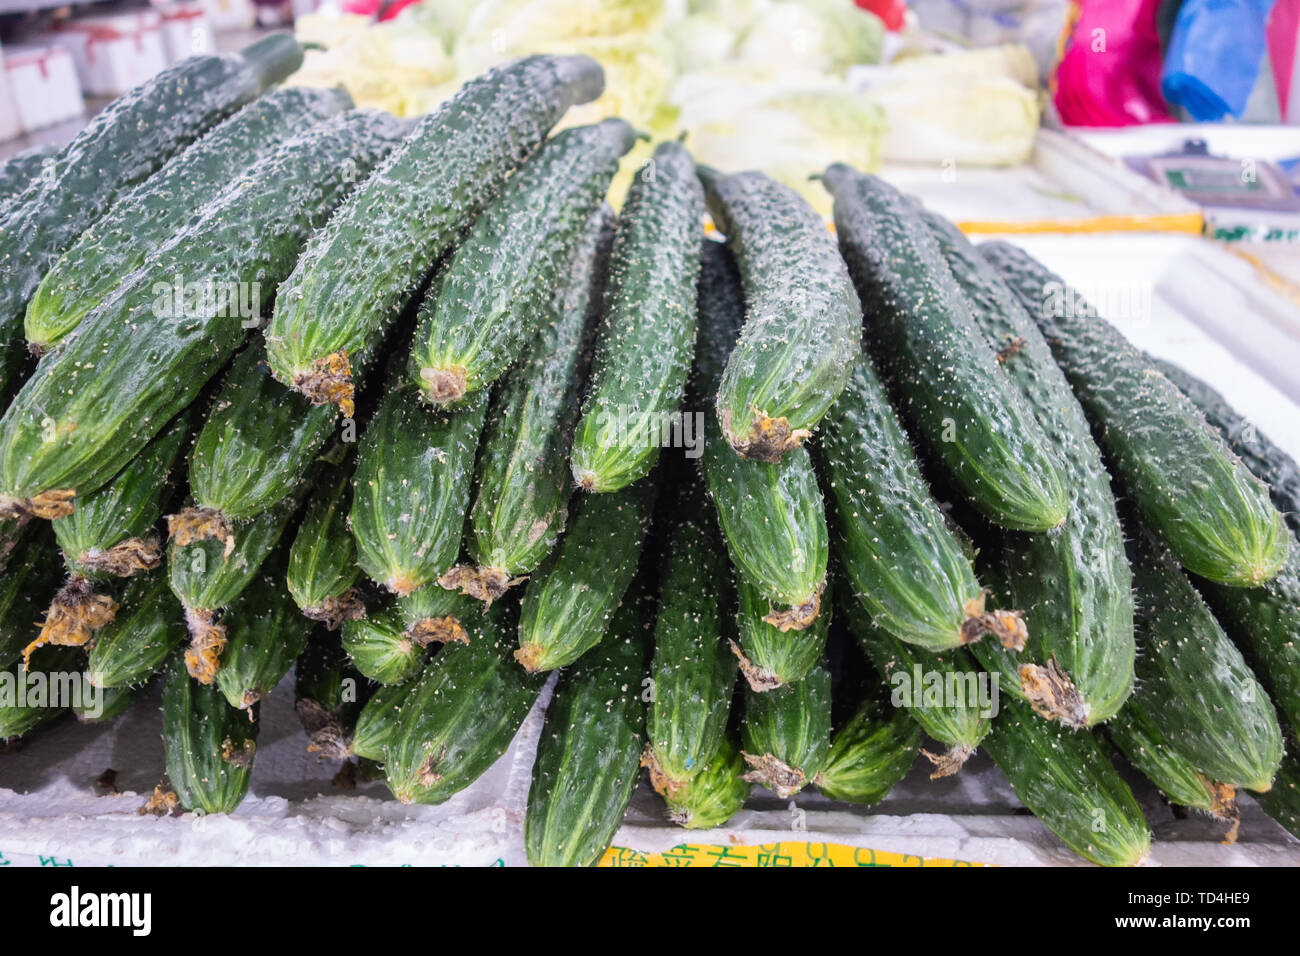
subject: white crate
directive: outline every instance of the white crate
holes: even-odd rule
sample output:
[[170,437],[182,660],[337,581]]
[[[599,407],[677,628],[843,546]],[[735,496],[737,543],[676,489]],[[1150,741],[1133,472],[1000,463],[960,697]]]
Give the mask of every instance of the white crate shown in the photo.
[[0,142],[15,138],[23,132],[17,106],[13,98],[5,66],[5,54],[3,48],[0,48]]
[[83,115],[84,105],[73,60],[66,49],[46,44],[8,46],[5,51],[4,70],[7,84],[23,131],[32,131],[53,125]]
[[194,55],[216,53],[216,47],[211,23],[203,2],[194,1],[163,4],[157,8],[161,18],[161,31],[169,65]]
[[89,95],[120,96],[165,69],[168,63],[162,35],[162,17],[158,12],[146,11],[73,19],[62,24],[41,39],[66,49],[72,56],[83,91]]
[[254,26],[255,12],[250,0],[201,0],[213,29],[218,31],[246,29]]

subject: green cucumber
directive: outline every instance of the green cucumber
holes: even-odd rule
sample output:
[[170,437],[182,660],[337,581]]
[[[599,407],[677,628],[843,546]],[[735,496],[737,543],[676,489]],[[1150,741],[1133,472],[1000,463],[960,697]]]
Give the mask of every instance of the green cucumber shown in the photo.
[[189,676],[184,658],[178,653],[165,668],[162,699],[162,723],[166,773],[183,809],[205,813],[231,813],[239,806],[248,790],[261,722],[256,719],[256,707],[252,713],[230,707],[220,689],[213,685],[200,683]]
[[371,176],[312,239],[286,283],[266,332],[270,364],[275,377],[321,404],[351,402],[350,360],[369,346],[375,345],[437,262],[514,171],[540,144],[569,106],[592,100],[604,90],[603,70],[589,57],[540,55],[506,63],[473,80],[414,129],[399,149]]
[[197,210],[217,196],[244,169],[301,130],[353,106],[346,90],[291,87],[277,90],[245,106],[171,159],[143,183],[123,193],[68,249],[41,280],[26,310],[25,334],[32,349],[42,354],[65,337],[159,247],[184,227]]
[[554,546],[564,529],[571,486],[567,456],[577,418],[579,390],[586,375],[585,345],[596,320],[614,225],[613,211],[603,204],[585,226],[570,265],[535,338],[520,365],[508,373],[493,397],[482,441],[476,493],[466,545],[477,566],[462,565],[452,569],[439,582],[488,602],[501,596],[524,575],[533,572]]
[[85,700],[81,695],[89,692],[97,695],[98,691],[87,686],[80,673],[84,659],[80,649],[54,646],[39,649],[32,656],[26,669],[21,664],[0,671],[0,743],[27,735],[39,727],[63,715],[69,707],[61,692],[57,700],[54,696],[55,689],[69,693],[73,703]]
[[627,601],[612,620],[609,640],[561,675],[547,710],[533,769],[524,824],[524,840],[528,862],[534,866],[591,866],[598,862],[616,834],[639,778],[639,762],[645,739],[645,718],[641,698],[646,659],[647,636],[643,604]]
[[1296,757],[1295,743],[1291,742],[1273,787],[1268,793],[1257,795],[1256,799],[1268,814],[1294,836],[1300,839],[1300,759]]
[[750,769],[743,777],[747,782],[761,784],[782,799],[789,798],[813,782],[824,766],[830,751],[831,723],[831,677],[826,667],[820,663],[802,681],[766,692],[745,691],[746,704],[742,727],[742,756]]
[[22,656],[23,649],[39,636],[41,615],[61,585],[63,567],[49,525],[44,522],[28,522],[25,527],[10,529],[12,553],[0,577],[0,669],[8,668]]
[[38,367],[0,420],[0,512],[32,512],[47,518],[72,511],[75,497],[93,492],[116,473],[178,412],[189,405],[246,338],[254,307],[266,301],[293,264],[304,239],[353,185],[357,169],[366,170],[390,149],[400,134],[400,123],[388,115],[359,109],[331,119],[294,138],[251,167],[159,250]]
[[[828,604],[824,604],[821,611],[809,627],[803,630],[783,630],[769,621],[771,607],[760,590],[742,575],[736,575],[737,610],[736,619],[737,640],[731,646],[739,662],[740,669],[751,689],[757,692],[774,689],[803,679],[821,658],[827,639],[831,616]],[[829,601],[829,595],[823,593],[822,600]]]
[[[705,414],[702,461],[708,491],[714,505],[732,563],[773,606],[766,620],[782,630],[803,630],[816,620],[826,579],[828,537],[824,505],[807,449],[795,447],[777,463],[746,459],[731,452],[715,416]],[[719,243],[707,242],[703,246],[698,302],[699,326],[699,360],[691,392],[697,397],[713,394],[726,363],[720,357],[730,353],[743,320],[743,301],[738,274],[726,251]]]
[[1150,837],[1144,816],[1128,785],[1122,780],[1092,732],[1067,729],[1059,723],[1038,717],[1026,703],[1006,698],[991,733],[983,746],[1009,780],[1018,799],[1073,852],[1101,866],[1135,866],[1145,859],[1150,850]]
[[187,637],[184,614],[170,587],[167,576],[160,571],[134,578],[123,593],[120,607],[113,620],[99,631],[89,649],[86,669],[90,680],[96,687],[110,688],[141,685],[162,668],[168,658]]
[[633,578],[650,519],[656,491],[653,478],[611,494],[585,496],[558,547],[530,579],[522,599],[516,659],[531,674],[554,669],[572,663],[601,641],[613,614]]
[[868,340],[879,370],[895,391],[896,403],[912,429],[912,435],[939,460],[967,498],[990,520],[1011,530],[1044,531],[1058,527],[1069,513],[1066,484],[1045,435],[1012,382],[998,373],[998,361],[971,315],[969,303],[945,263],[942,252],[914,206],[891,185],[838,164],[828,168],[822,180],[835,199],[835,220],[840,247],[868,314]]
[[678,143],[660,143],[646,167],[636,177],[623,206],[613,244],[590,385],[586,394],[571,453],[571,468],[576,485],[588,492],[614,492],[648,475],[675,423],[692,360],[695,336],[695,297],[702,232],[703,195],[690,154]]
[[570,128],[551,137],[511,179],[477,219],[435,281],[435,287],[421,304],[408,375],[425,401],[444,405],[492,385],[512,364],[546,318],[547,300],[585,225],[607,191],[621,157],[635,143],[636,131],[622,119],[609,119],[593,126]]
[[363,617],[345,622],[342,631],[343,647],[356,668],[368,678],[384,685],[404,682],[419,673],[429,645],[467,641],[468,637],[465,626],[479,611],[464,597],[430,585],[406,595],[398,597]]
[[642,761],[657,792],[664,796],[687,784],[714,755],[725,736],[737,679],[737,659],[728,648],[724,623],[733,600],[729,583],[729,569],[698,482],[682,483],[673,512],[679,517],[669,534],[659,585],[658,609],[654,627],[654,653],[650,670],[652,683],[646,721],[647,743]]
[[368,699],[358,715],[353,732],[350,748],[351,753],[359,758],[381,762],[385,760],[386,749],[393,740],[397,731],[401,706],[417,685],[414,680],[406,683],[380,686]]
[[1162,534],[1184,568],[1215,582],[1238,586],[1256,586],[1275,576],[1287,557],[1284,519],[1270,503],[1266,487],[1233,454],[1221,435],[1209,428],[1197,408],[1115,329],[1053,274],[1016,247],[1003,243],[986,243],[979,250],[999,270],[1039,326],[1089,418],[1111,468],[1141,510],[1145,521]]
[[78,703],[74,703],[69,709],[78,722],[85,724],[106,724],[125,714],[134,704],[144,696],[144,687],[124,687],[100,689],[94,701],[84,698]]
[[487,407],[486,396],[480,393],[453,407],[428,408],[419,400],[416,388],[407,383],[390,385],[360,443],[349,519],[361,569],[373,580],[396,594],[407,594],[434,582],[454,565],[459,552],[472,483],[475,454]]
[[813,782],[823,794],[832,799],[867,805],[879,803],[908,772],[914,762],[921,743],[921,729],[905,710],[884,708],[877,700],[868,697],[859,707],[850,720],[833,735],[829,752]]
[[248,710],[274,689],[306,647],[312,625],[301,615],[283,588],[278,566],[268,573],[266,568],[243,592],[222,619],[228,641],[221,654],[216,683],[232,707]]
[[350,755],[354,729],[360,714],[373,692],[373,686],[352,665],[342,646],[337,632],[317,627],[297,663],[295,669],[295,709],[308,738],[308,752],[320,753],[322,759],[347,759]]
[[820,216],[792,189],[756,171],[724,175],[702,169],[709,211],[737,262],[744,286],[747,320],[728,359],[716,396],[716,409],[725,438],[739,456],[775,462],[809,435],[847,383],[861,350],[862,306],[840,255]]
[[0,224],[0,260],[5,262],[6,280],[0,288],[0,330],[21,322],[24,309],[42,277],[79,235],[101,217],[120,191],[144,180],[172,156],[220,120],[296,70],[302,62],[302,50],[290,34],[277,34],[261,39],[238,54],[190,57],[149,79],[100,111],[58,156],[51,176],[42,178],[11,217]]
[[468,624],[469,642],[446,645],[434,656],[401,704],[397,725],[385,750],[384,767],[390,789],[403,803],[441,803],[473,782],[505,752],[540,692],[543,677],[526,673],[511,660],[509,635],[514,630],[516,611],[503,601],[482,614],[475,615]]
[[355,587],[361,574],[357,561],[355,543],[347,523],[351,498],[354,462],[350,457],[318,487],[296,532],[289,555],[286,577],[288,591],[307,618],[323,622],[330,630],[337,630],[344,622],[365,616],[365,608]]
[[26,192],[34,187],[48,164],[51,169],[60,148],[52,144],[41,144],[29,148],[0,162],[0,222],[14,210]]
[[[1040,712],[1083,727],[1103,722],[1116,714],[1132,689],[1134,650],[1131,577],[1110,480],[1081,407],[1041,332],[1002,278],[952,224],[928,212],[925,217],[985,339],[1002,357],[1001,365],[1039,423],[1067,479],[1070,512],[1061,528],[1047,535],[1010,532],[1002,538],[1001,563],[1011,604],[1023,610],[1028,633],[1027,645],[1020,654],[994,647],[981,648],[978,654],[1001,654],[1013,659],[1017,668],[1028,668],[1023,686],[1033,690]],[[1036,692],[1043,683],[1051,688],[1046,695]],[[1056,686],[1062,675],[1069,687]]]
[[737,744],[727,735],[712,758],[704,764],[688,783],[665,796],[670,821],[686,829],[709,829],[723,825],[742,808],[751,790],[751,784],[745,779],[746,765]]

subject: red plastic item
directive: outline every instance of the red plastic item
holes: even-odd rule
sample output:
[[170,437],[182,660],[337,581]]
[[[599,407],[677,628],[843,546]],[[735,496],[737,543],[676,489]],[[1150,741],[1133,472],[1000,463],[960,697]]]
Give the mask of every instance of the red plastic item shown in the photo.
[[874,14],[881,18],[887,30],[896,32],[902,28],[907,10],[906,0],[854,0],[857,6]]

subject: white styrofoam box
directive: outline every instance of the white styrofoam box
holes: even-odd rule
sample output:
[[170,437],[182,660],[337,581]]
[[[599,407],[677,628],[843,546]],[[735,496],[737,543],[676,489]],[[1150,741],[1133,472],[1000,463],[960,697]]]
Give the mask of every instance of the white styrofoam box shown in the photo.
[[0,142],[15,138],[22,133],[22,126],[16,103],[13,97],[5,66],[5,56],[4,49],[0,47]]
[[6,49],[4,66],[8,85],[23,129],[29,131],[43,128],[83,115],[84,105],[73,59],[66,49],[47,44],[14,45]]
[[62,23],[52,32],[43,36],[43,40],[65,48],[71,53],[83,91],[90,95],[119,96],[166,68],[168,61],[162,37],[162,17],[155,10],[72,19]]
[[161,31],[169,65],[194,55],[215,53],[216,49],[212,26],[203,3],[198,0],[184,0],[160,5],[157,9],[161,17]]
[[250,28],[255,23],[255,10],[250,0],[201,0],[213,29],[218,31],[244,29]]

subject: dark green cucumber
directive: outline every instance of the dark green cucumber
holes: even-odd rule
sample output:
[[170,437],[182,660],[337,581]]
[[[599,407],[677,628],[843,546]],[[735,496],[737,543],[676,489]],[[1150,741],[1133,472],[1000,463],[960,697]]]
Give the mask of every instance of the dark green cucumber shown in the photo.
[[1068,514],[1067,486],[1040,426],[1011,382],[998,373],[997,359],[971,315],[970,306],[945,263],[942,252],[914,206],[891,185],[838,164],[828,168],[822,181],[835,198],[835,221],[841,249],[868,316],[868,341],[879,369],[894,390],[897,405],[911,427],[913,438],[930,450],[967,497],[987,518],[1008,529],[1043,531],[1058,527]]
[[[703,468],[709,494],[712,499],[733,565],[774,605],[767,621],[784,630],[802,630],[816,621],[826,577],[828,538],[824,505],[807,449],[794,448],[777,463],[742,458],[732,452],[714,415],[704,414]],[[696,403],[714,392],[745,316],[739,277],[729,255],[719,243],[707,242],[703,245],[698,301],[699,329],[699,359],[692,391]]]
[[905,710],[887,708],[874,699],[868,698],[859,707],[850,720],[833,735],[829,752],[813,782],[821,792],[831,799],[866,805],[878,804],[907,773],[915,761],[921,742],[921,729]]
[[591,866],[598,862],[617,832],[639,778],[639,763],[645,740],[645,716],[641,700],[648,640],[645,604],[627,601],[613,619],[608,641],[562,674],[547,710],[532,774],[524,826],[524,839],[528,862],[534,866]]
[[488,387],[506,371],[546,319],[549,297],[583,229],[607,191],[621,157],[635,143],[636,131],[622,119],[609,119],[593,126],[570,128],[551,137],[511,179],[477,219],[435,281],[435,288],[421,304],[408,375],[424,400],[443,405]]
[[589,492],[615,492],[649,474],[674,426],[691,365],[695,336],[695,297],[702,232],[703,195],[690,154],[678,143],[661,143],[631,187],[621,212],[612,250],[590,386],[585,397],[571,452],[571,468],[576,485]]
[[[1048,535],[1010,532],[1003,537],[1001,564],[1011,605],[1024,612],[1029,639],[1020,653],[995,647],[981,648],[977,654],[1004,654],[1018,669],[1028,667],[1024,684],[1044,713],[1083,727],[1103,722],[1115,715],[1132,689],[1134,651],[1131,576],[1109,478],[1082,409],[1042,333],[998,273],[950,223],[930,213],[923,214],[990,347],[1000,350],[1001,364],[1040,425],[1066,477],[1070,511],[1062,527]],[[1043,683],[1050,687],[1046,697],[1036,691]]]
[[1295,744],[1291,742],[1273,787],[1268,793],[1257,795],[1256,799],[1267,813],[1294,836],[1300,839],[1300,760],[1296,755]]
[[579,391],[586,374],[585,346],[596,319],[614,226],[613,210],[603,205],[585,226],[573,258],[535,338],[520,365],[508,373],[493,397],[482,441],[476,493],[466,545],[477,566],[458,566],[440,581],[445,586],[456,587],[484,601],[495,600],[522,576],[533,572],[555,545],[566,524],[571,485],[567,456],[577,418]]
[[397,597],[381,607],[369,611],[365,617],[345,622],[342,631],[343,647],[358,670],[368,678],[387,685],[404,682],[419,673],[429,645],[464,641],[468,639],[465,627],[471,618],[481,612],[469,599],[433,585],[429,585],[408,595]]
[[44,522],[28,522],[24,528],[10,530],[12,552],[0,578],[0,668],[8,668],[21,657],[23,649],[39,636],[42,614],[61,585],[63,565],[48,525]]
[[216,683],[232,707],[248,710],[274,689],[306,647],[312,624],[301,615],[283,588],[279,566],[264,570],[242,593],[222,619],[228,641],[221,654]]
[[997,267],[1040,328],[1090,420],[1113,472],[1121,479],[1149,525],[1160,531],[1184,568],[1211,580],[1238,586],[1259,585],[1275,575],[1287,557],[1284,519],[1269,502],[1266,486],[1235,457],[1222,436],[1209,427],[1195,406],[1112,326],[1055,275],[1018,248],[1004,243],[987,243],[979,251]]
[[357,563],[355,543],[347,523],[351,500],[354,460],[350,458],[321,481],[296,532],[289,555],[286,577],[288,591],[306,617],[323,622],[329,629],[336,630],[346,621],[363,616],[366,610],[355,587],[362,571]]
[[862,307],[840,255],[820,216],[793,190],[756,171],[722,176],[711,170],[702,170],[710,213],[737,262],[744,286],[747,320],[728,359],[716,396],[716,409],[725,438],[739,456],[775,462],[809,435],[845,386],[861,351]]
[[118,687],[99,689],[97,694],[85,696],[79,701],[72,704],[69,709],[73,715],[80,723],[91,724],[106,724],[123,715],[138,701],[144,696],[144,687],[119,686]]
[[1145,819],[1128,785],[1122,780],[1092,732],[1072,730],[1038,717],[1026,703],[1005,697],[992,732],[985,740],[984,748],[1007,777],[1020,801],[1075,853],[1102,866],[1134,866],[1146,858],[1150,848],[1150,838]]
[[374,686],[355,669],[343,648],[338,633],[324,628],[317,628],[297,662],[295,669],[295,709],[308,738],[308,750],[329,759],[346,759],[352,755],[351,748],[355,725],[362,710],[374,691]]
[[160,571],[137,577],[127,586],[114,619],[97,633],[89,649],[86,670],[92,684],[106,688],[141,685],[162,668],[168,658],[184,641],[187,635],[183,611],[170,588],[167,576]]
[[[742,575],[736,575],[735,585],[737,596],[736,628],[738,639],[732,648],[738,659],[741,671],[752,690],[760,692],[802,680],[821,658],[826,642],[831,619],[830,604],[826,602],[810,626],[802,630],[783,630],[769,621],[771,606],[760,590]],[[829,601],[830,595],[822,593],[823,602]]]
[[633,578],[653,507],[655,484],[653,478],[613,493],[585,497],[559,546],[530,579],[522,599],[516,658],[528,673],[547,671],[570,664],[601,641],[613,614]]
[[86,701],[85,693],[98,694],[97,689],[87,686],[80,672],[85,659],[79,648],[56,647],[41,648],[33,654],[26,669],[20,664],[0,671],[0,742],[24,736],[67,712],[69,702]]
[[650,670],[653,691],[647,708],[646,729],[647,743],[642,763],[648,768],[653,787],[663,796],[688,783],[711,760],[725,736],[737,679],[737,657],[728,649],[726,620],[732,601],[729,569],[698,481],[681,484],[673,512],[678,519],[669,533],[665,561],[660,577],[657,615],[654,627],[654,653]]
[[380,686],[368,699],[357,718],[350,745],[351,753],[360,758],[382,762],[385,758],[386,749],[395,737],[398,726],[401,705],[418,684],[414,680],[406,683]]
[[486,396],[480,393],[455,406],[432,409],[420,402],[414,385],[391,384],[364,435],[358,453],[350,517],[360,567],[373,580],[396,594],[408,594],[436,581],[456,563],[469,502],[476,451],[487,405]]
[[217,122],[299,68],[303,52],[290,34],[276,34],[259,40],[239,54],[190,57],[141,84],[100,111],[58,156],[51,176],[44,177],[10,218],[0,223],[0,261],[4,261],[6,280],[0,288],[0,330],[21,322],[23,311],[41,279],[79,235],[106,211],[120,191],[146,179],[168,159]]
[[434,656],[401,704],[396,728],[385,749],[384,766],[389,788],[403,803],[441,803],[473,782],[505,752],[540,692],[543,681],[541,675],[528,675],[511,660],[509,635],[514,631],[516,612],[506,601],[474,616],[467,625],[468,643],[450,643]]
[[925,733],[949,749],[943,754],[922,753],[935,767],[930,779],[952,775],[962,767],[991,730],[999,699],[993,676],[979,671],[966,652],[956,649],[937,654],[900,640],[874,624],[858,602],[843,598],[838,606],[843,609],[847,627],[889,689],[891,705],[904,708]]
[[69,247],[41,280],[26,310],[25,335],[33,350],[43,353],[62,339],[175,233],[182,230],[197,210],[217,196],[244,169],[299,131],[353,106],[346,90],[291,87],[274,91],[242,108],[164,164],[144,182],[120,194],[109,209]]
[[261,722],[256,719],[256,707],[252,714],[229,706],[220,689],[213,685],[200,683],[189,676],[184,658],[178,653],[165,668],[162,699],[164,752],[167,776],[184,809],[206,813],[231,813],[239,806],[248,790]]
[[727,735],[710,761],[706,762],[689,782],[665,797],[669,819],[677,825],[687,829],[709,829],[723,825],[742,808],[751,790],[751,785],[745,778],[746,764],[736,743]]
[[504,64],[475,79],[416,127],[399,149],[351,197],[309,243],[286,285],[266,332],[271,369],[278,379],[319,403],[349,401],[351,392],[350,359],[379,340],[431,269],[508,178],[540,144],[569,106],[596,98],[604,88],[603,70],[587,56],[530,56]]
[[830,750],[831,722],[831,677],[826,667],[820,663],[802,681],[766,692],[746,691],[746,703],[742,729],[742,754],[750,770],[743,776],[746,781],[763,785],[783,800],[792,796],[813,782],[824,766]]
[[21,197],[30,189],[38,188],[38,181],[47,166],[53,171],[53,163],[60,149],[53,144],[41,144],[27,149],[0,162],[0,223],[16,208]]
[[0,508],[52,517],[71,510],[75,496],[91,493],[119,471],[177,412],[188,406],[245,339],[259,306],[268,303],[277,283],[291,269],[303,241],[353,185],[357,169],[366,170],[390,149],[400,134],[401,124],[388,115],[359,109],[331,119],[294,138],[251,167],[159,250],[38,367],[0,420]]

